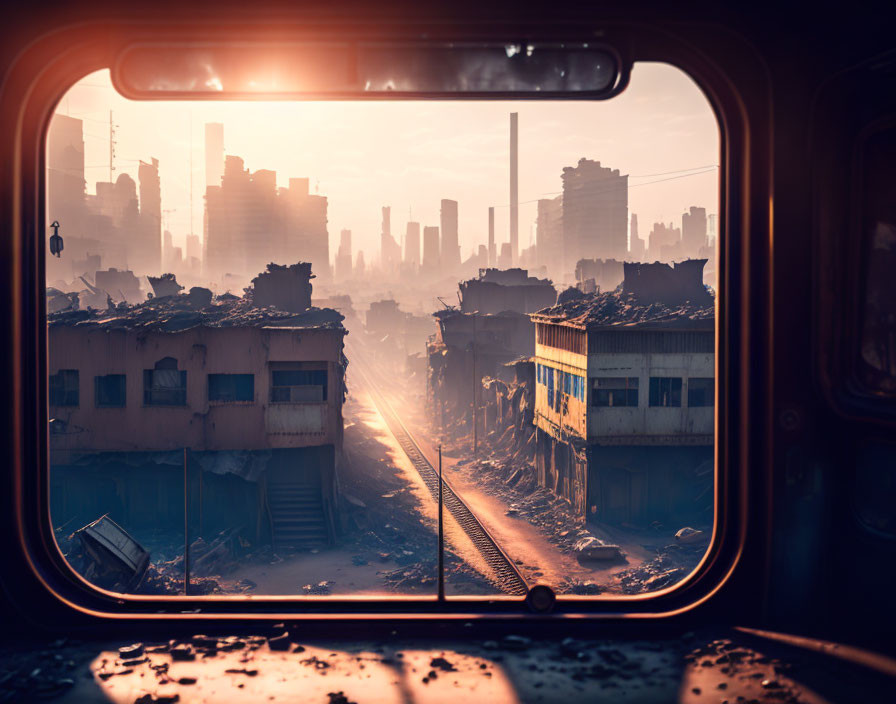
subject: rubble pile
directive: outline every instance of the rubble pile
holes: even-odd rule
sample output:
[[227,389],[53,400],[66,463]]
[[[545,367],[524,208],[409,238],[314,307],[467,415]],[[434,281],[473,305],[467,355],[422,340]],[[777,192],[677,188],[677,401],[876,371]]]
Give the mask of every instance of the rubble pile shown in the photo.
[[505,456],[510,456],[514,462],[531,462],[535,457],[534,385],[526,383],[509,382],[488,378],[483,380],[482,401],[487,433],[485,440],[489,447]]
[[[438,579],[438,560],[434,558],[422,560],[396,569],[382,572],[384,584],[390,590],[402,593],[431,593],[436,591]],[[495,588],[455,553],[446,548],[444,563],[446,590],[452,593],[479,594],[491,592]]]
[[616,575],[622,594],[638,594],[660,590],[679,582],[695,569],[706,550],[705,542],[698,544],[669,544],[652,559],[634,568],[621,572]]
[[708,293],[708,301],[696,303],[687,302],[676,307],[659,302],[644,303],[635,294],[616,291],[607,291],[564,298],[561,303],[537,312],[538,319],[547,322],[558,322],[563,321],[576,325],[586,326],[621,325],[652,323],[685,323],[696,320],[712,320],[714,316],[714,300]]
[[0,702],[32,702],[38,700],[51,700],[68,692],[74,688],[77,678],[83,677],[83,670],[96,653],[95,649],[86,648],[80,643],[63,638],[50,642],[43,642],[36,646],[17,638],[11,640],[12,646],[4,643],[0,652]]
[[300,313],[294,313],[267,306],[256,306],[250,291],[243,298],[221,297],[212,302],[209,290],[194,286],[189,293],[157,297],[135,305],[121,303],[108,310],[85,310],[67,309],[48,314],[48,326],[69,325],[88,326],[111,330],[119,329],[170,332],[177,332],[199,327],[234,327],[285,326],[339,328],[344,316],[332,309],[310,308]]
[[466,474],[483,492],[501,499],[508,507],[506,515],[526,520],[532,525],[540,529],[562,553],[575,554],[576,545],[581,539],[594,536],[585,528],[585,520],[575,515],[569,503],[546,488],[536,485],[534,467],[531,463],[519,462],[496,450],[488,459],[470,462],[459,462],[457,467],[463,467]]

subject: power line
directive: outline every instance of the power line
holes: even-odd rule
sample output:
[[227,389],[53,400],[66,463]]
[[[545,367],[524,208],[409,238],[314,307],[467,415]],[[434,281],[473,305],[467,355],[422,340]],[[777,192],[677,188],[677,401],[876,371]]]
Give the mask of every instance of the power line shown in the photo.
[[[667,178],[659,179],[638,184],[631,184],[626,187],[629,189],[647,185],[699,175],[713,171],[718,167],[714,165],[709,167],[703,167],[704,170],[691,173],[684,173],[680,175]],[[609,193],[621,190],[620,188],[611,188],[592,192],[588,195],[598,195],[604,193]],[[538,202],[541,198],[519,202],[520,205]],[[542,195],[555,195],[562,194],[562,190],[558,192],[549,192]],[[509,204],[494,206],[499,208],[510,207]],[[681,173],[679,172],[667,172],[670,173]]]

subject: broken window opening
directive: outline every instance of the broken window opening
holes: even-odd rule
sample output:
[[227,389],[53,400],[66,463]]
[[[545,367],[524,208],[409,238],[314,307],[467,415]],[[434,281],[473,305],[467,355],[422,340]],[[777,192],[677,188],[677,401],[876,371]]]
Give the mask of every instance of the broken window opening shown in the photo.
[[254,402],[254,374],[208,374],[208,400],[218,402]]
[[639,402],[639,377],[597,377],[592,380],[592,387],[593,391],[592,406],[597,407],[637,407]]
[[151,406],[186,406],[186,395],[187,371],[177,369],[177,360],[171,357],[165,357],[157,362],[152,370],[144,370],[144,405]]
[[688,407],[710,407],[714,406],[714,394],[715,382],[714,378],[708,378],[694,377],[688,379]]
[[327,401],[328,374],[324,363],[278,363],[271,366],[271,390],[270,399],[272,403],[319,403]]
[[682,380],[680,377],[650,377],[649,404],[652,407],[681,407]]
[[75,407],[79,406],[79,374],[78,370],[60,370],[55,374],[49,376],[49,404],[52,406],[64,406]]
[[126,403],[126,375],[122,374],[112,374],[103,376],[95,376],[95,403],[96,407],[125,407]]

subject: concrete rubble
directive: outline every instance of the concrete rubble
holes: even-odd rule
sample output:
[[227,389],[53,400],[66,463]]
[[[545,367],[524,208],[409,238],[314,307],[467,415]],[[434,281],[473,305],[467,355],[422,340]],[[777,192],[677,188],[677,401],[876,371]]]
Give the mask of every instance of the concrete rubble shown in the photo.
[[333,309],[310,308],[298,313],[256,304],[251,290],[241,298],[231,297],[219,297],[213,300],[208,289],[195,287],[188,293],[153,298],[136,305],[119,304],[111,310],[65,310],[48,315],[48,325],[73,325],[98,327],[109,330],[124,329],[170,332],[176,332],[198,327],[269,326],[316,326],[328,328],[339,328],[344,317]]

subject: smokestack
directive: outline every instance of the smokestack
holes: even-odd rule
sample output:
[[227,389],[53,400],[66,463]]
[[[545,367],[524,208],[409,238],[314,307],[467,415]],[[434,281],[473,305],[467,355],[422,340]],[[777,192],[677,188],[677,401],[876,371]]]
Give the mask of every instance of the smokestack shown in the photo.
[[496,261],[495,230],[494,207],[490,206],[488,212],[489,216],[488,235],[488,265],[494,268]]
[[511,264],[515,265],[518,261],[518,162],[518,113],[510,113],[510,236]]

